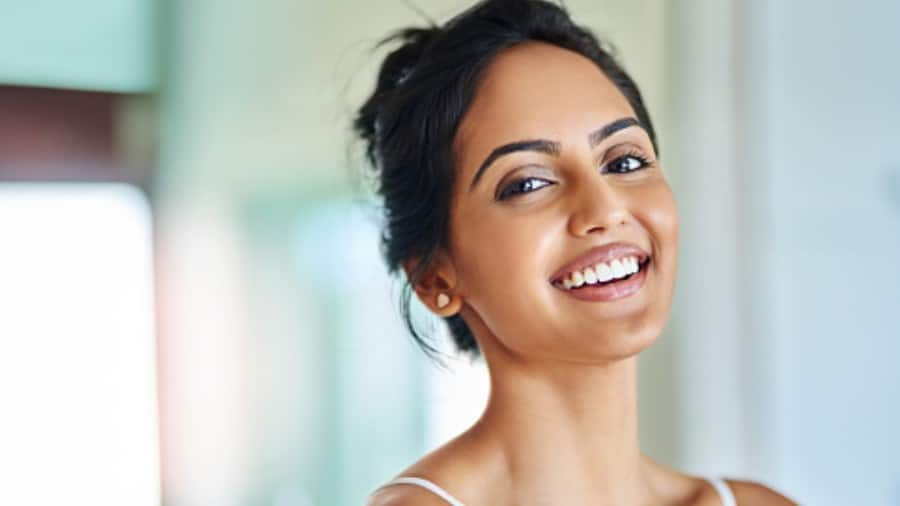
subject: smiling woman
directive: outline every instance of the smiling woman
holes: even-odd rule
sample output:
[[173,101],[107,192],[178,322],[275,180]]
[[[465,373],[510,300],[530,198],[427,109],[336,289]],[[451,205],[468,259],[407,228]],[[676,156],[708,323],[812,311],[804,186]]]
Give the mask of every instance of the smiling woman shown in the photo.
[[[438,504],[735,504],[792,504],[789,500],[759,483],[690,476],[662,466],[640,452],[637,431],[636,355],[654,342],[667,323],[677,266],[678,220],[674,197],[660,166],[654,130],[635,83],[589,31],[573,23],[564,9],[549,2],[529,0],[482,1],[443,25],[401,30],[384,42],[401,44],[383,62],[376,90],[360,111],[355,124],[378,176],[386,217],[383,244],[389,270],[405,272],[409,282],[406,297],[413,291],[426,306],[447,321],[460,351],[483,354],[490,373],[491,395],[482,417],[464,433],[419,460],[371,495],[371,505]],[[412,334],[428,352],[434,350],[412,325],[404,308]]]

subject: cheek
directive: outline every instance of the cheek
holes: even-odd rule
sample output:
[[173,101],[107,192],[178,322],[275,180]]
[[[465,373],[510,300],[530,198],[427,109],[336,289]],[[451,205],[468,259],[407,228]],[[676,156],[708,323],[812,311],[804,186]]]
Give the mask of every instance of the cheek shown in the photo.
[[523,297],[523,286],[533,286],[544,281],[546,266],[546,254],[559,240],[556,220],[544,213],[515,215],[507,213],[490,213],[490,215],[472,216],[465,222],[465,232],[457,235],[457,244],[459,251],[453,256],[461,260],[460,273],[473,293],[473,298],[481,294],[498,293],[511,298]]
[[459,222],[465,229],[457,229],[453,255],[459,262],[457,266],[461,285],[461,294],[489,331],[496,336],[520,336],[526,333],[534,318],[547,321],[549,317],[544,312],[549,305],[553,289],[548,280],[548,257],[560,240],[559,219],[546,213],[485,213],[478,216],[471,216]]
[[679,222],[677,208],[673,193],[667,183],[662,181],[641,194],[636,204],[641,220],[649,232],[655,247],[667,254],[674,252],[677,248]]
[[656,268],[652,271],[658,276],[659,298],[660,308],[669,308],[673,294],[678,261],[679,223],[678,211],[674,195],[667,183],[662,182],[643,194],[641,205],[640,219],[648,232],[652,243],[652,254],[656,260]]

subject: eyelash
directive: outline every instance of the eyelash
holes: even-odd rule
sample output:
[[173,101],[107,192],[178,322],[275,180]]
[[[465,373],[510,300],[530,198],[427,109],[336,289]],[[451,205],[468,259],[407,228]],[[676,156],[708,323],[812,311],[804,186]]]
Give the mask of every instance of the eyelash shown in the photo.
[[[495,199],[500,201],[523,194],[532,192],[549,185],[556,184],[546,179],[535,177],[527,177],[515,180],[505,187]],[[622,155],[611,161],[607,166],[610,166],[627,159],[634,159],[640,162],[640,166],[634,169],[622,171],[613,171],[612,174],[625,174],[638,171],[652,165],[651,161],[639,152],[633,151]],[[516,188],[530,181],[538,181],[545,183],[531,190],[523,191],[511,191]]]
[[627,170],[623,172],[612,172],[618,174],[628,173],[643,169],[651,165],[651,161],[641,153],[637,151],[629,151],[610,162],[607,166],[612,165],[625,159],[631,158],[640,161],[640,167],[631,170]]

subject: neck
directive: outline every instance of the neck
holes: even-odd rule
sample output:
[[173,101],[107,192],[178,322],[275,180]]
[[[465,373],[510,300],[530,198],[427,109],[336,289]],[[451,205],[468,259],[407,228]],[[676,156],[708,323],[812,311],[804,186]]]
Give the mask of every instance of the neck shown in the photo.
[[529,497],[529,502],[542,503],[538,498],[550,498],[559,503],[561,492],[571,496],[565,503],[639,504],[646,502],[646,468],[639,446],[638,433],[636,356],[605,365],[584,365],[567,363],[555,368],[518,363],[492,365],[490,400],[479,425],[503,454],[512,492],[518,498]]

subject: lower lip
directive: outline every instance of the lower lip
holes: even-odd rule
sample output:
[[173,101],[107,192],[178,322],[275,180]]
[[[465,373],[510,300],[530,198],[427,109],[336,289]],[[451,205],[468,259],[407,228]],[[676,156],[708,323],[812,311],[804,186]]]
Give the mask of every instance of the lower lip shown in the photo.
[[637,273],[626,279],[612,283],[604,284],[585,285],[579,288],[567,290],[557,287],[568,295],[581,300],[590,301],[601,301],[608,302],[628,297],[634,294],[640,290],[644,284],[650,264],[649,260]]

